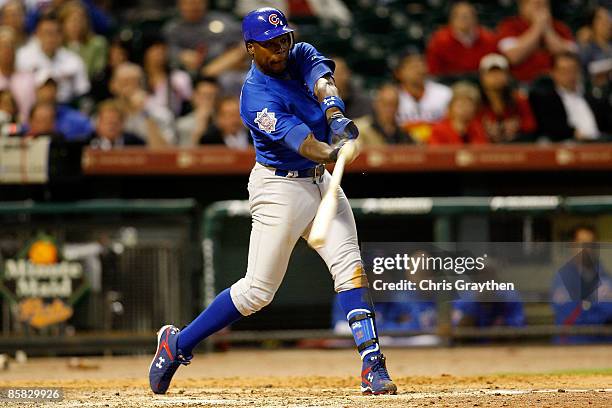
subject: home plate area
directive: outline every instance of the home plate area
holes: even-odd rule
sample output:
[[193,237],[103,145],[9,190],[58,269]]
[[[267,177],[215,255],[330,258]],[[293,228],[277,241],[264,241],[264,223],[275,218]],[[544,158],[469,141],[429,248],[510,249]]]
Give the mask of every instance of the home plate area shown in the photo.
[[[63,401],[51,403],[53,407],[363,407],[528,407],[612,407],[612,355],[610,346],[565,346],[497,347],[472,347],[412,349],[390,349],[386,351],[389,370],[398,387],[398,395],[364,396],[359,392],[359,358],[350,350],[233,350],[223,353],[197,354],[190,366],[180,368],[167,395],[153,395],[149,389],[146,375],[151,356],[110,357],[88,358],[77,363],[72,358],[32,358],[23,364],[12,364],[9,369],[0,372],[2,387],[63,387],[65,396]],[[34,403],[27,406],[50,407],[49,403]],[[0,406],[15,406],[7,401],[0,401]]]

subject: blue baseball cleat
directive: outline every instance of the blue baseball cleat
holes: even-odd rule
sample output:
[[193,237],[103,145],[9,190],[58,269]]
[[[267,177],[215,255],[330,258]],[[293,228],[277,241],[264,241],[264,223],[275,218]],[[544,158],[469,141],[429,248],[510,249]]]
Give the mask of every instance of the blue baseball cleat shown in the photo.
[[150,387],[153,392],[157,394],[164,394],[168,389],[173,376],[180,365],[186,365],[190,364],[192,356],[184,356],[182,352],[177,347],[178,334],[180,330],[176,327],[172,325],[165,325],[157,332],[157,350],[149,369],[149,375]]
[[375,355],[366,355],[363,362],[361,377],[361,390],[364,395],[374,394],[372,395],[387,394],[396,394],[397,390],[396,386],[392,381],[386,369],[386,360],[383,354],[379,354]]

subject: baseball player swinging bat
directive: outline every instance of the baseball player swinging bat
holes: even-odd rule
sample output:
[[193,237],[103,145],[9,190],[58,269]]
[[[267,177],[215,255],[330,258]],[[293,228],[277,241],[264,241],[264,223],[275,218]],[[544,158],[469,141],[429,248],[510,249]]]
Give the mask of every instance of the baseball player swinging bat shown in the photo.
[[[333,279],[335,291],[354,339],[361,362],[361,392],[365,394],[396,394],[397,387],[390,378],[378,339],[374,310],[360,252],[355,221],[350,205],[340,186],[344,166],[352,161],[358,151],[355,141],[359,133],[357,126],[345,114],[346,109],[333,79],[335,63],[317,51],[313,45],[294,41],[293,31],[280,9],[262,8],[250,12],[243,19],[243,39],[252,63],[241,90],[240,115],[254,142],[257,157],[247,185],[252,222],[247,266],[245,276],[217,295],[210,305],[182,330],[171,324],[164,325],[157,333],[157,347],[149,368],[149,385],[155,394],[165,394],[178,367],[192,363],[194,348],[207,337],[238,320],[257,312],[271,303],[284,278],[292,251],[299,239],[307,238],[326,264]],[[334,162],[336,166],[332,177],[323,165]],[[306,310],[295,315],[296,320],[312,311]]]
[[318,208],[308,239],[308,244],[314,248],[320,248],[324,246],[329,227],[337,211],[338,200],[337,191],[343,176],[344,170],[347,160],[349,160],[357,154],[357,147],[355,141],[348,141],[340,150],[337,161],[334,168],[329,186]]

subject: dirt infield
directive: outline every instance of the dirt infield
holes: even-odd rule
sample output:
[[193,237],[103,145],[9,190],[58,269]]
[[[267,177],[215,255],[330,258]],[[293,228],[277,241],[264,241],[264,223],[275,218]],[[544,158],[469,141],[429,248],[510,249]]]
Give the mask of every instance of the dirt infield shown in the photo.
[[[456,407],[612,407],[612,346],[579,347],[472,347],[445,349],[387,349],[389,369],[399,388],[398,396],[362,397],[358,390],[359,361],[353,350],[283,350],[277,351],[243,350],[196,356],[192,365],[180,368],[169,394],[155,397],[148,389],[146,377],[150,356],[96,358],[79,361],[71,367],[68,359],[32,359],[23,365],[13,364],[9,370],[0,372],[0,386],[25,386],[64,387],[66,397],[62,402],[30,404],[22,406],[61,407],[290,407],[429,407],[435,406]],[[16,406],[1,401],[0,406]]]

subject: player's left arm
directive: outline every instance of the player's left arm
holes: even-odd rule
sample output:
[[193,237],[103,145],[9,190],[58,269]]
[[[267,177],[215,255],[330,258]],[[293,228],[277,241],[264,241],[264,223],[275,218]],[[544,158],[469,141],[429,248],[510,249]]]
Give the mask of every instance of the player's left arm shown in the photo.
[[309,89],[313,92],[317,99],[323,112],[324,112],[333,136],[340,139],[356,139],[359,133],[356,125],[350,119],[345,117],[345,106],[340,96],[333,78],[333,73],[335,66],[334,62],[317,51],[312,45],[305,43],[297,43],[294,48],[294,54],[302,76]]
[[[330,74],[326,74],[325,76],[318,79],[315,84],[314,92],[320,104],[327,97],[340,97],[339,92],[335,84],[334,77]],[[337,106],[333,106],[325,111],[327,120],[331,120],[330,119],[332,115],[338,112],[343,113]]]
[[354,139],[358,137],[359,132],[357,127],[351,119],[345,117],[344,113],[345,107],[334,81],[332,74],[328,73],[317,80],[314,87],[314,92],[321,106],[321,109],[324,110],[332,135],[341,139]]

